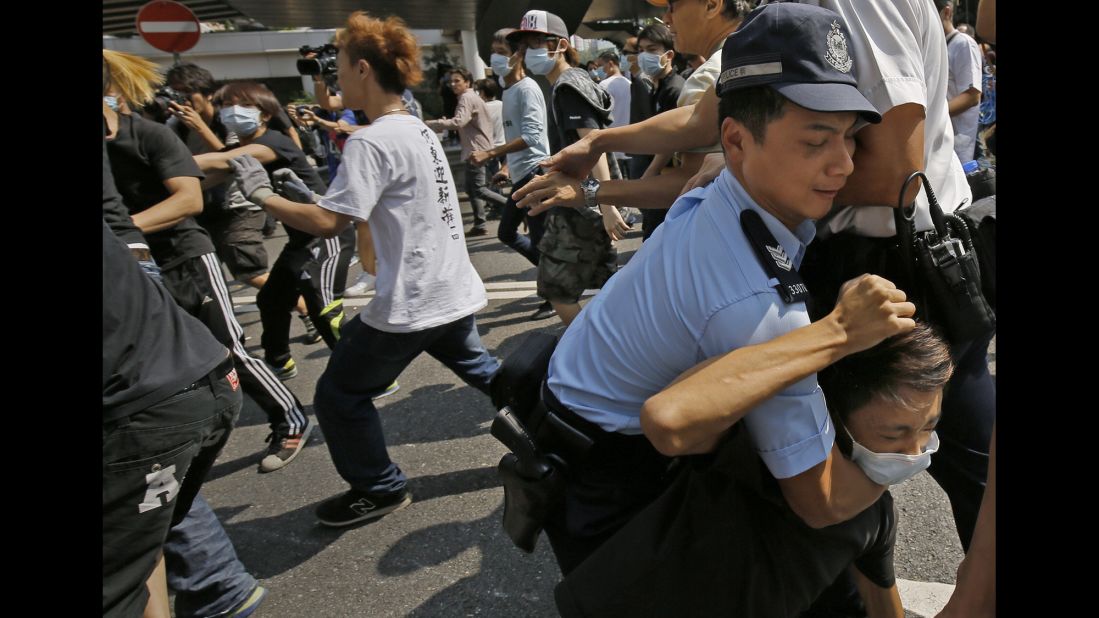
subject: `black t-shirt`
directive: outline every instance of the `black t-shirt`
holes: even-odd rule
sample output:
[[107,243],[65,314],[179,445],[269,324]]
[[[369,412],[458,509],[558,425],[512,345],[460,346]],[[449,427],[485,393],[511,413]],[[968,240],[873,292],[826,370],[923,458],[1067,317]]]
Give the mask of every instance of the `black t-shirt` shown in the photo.
[[[279,132],[268,129],[260,136],[254,139],[252,143],[269,147],[276,155],[276,161],[263,166],[270,176],[278,169],[289,168],[315,193],[322,195],[326,193],[327,187],[314,168],[308,161],[305,155],[289,137]],[[317,237],[283,223],[288,235],[288,243],[292,246],[299,246],[314,241]]]
[[[162,285],[156,283],[143,271],[121,240],[115,236],[104,220],[103,225],[102,299],[103,333],[103,421],[107,422],[131,415],[167,398],[213,370],[227,355],[227,349],[217,341],[203,324],[182,310]],[[115,191],[109,175],[104,176],[104,201]]]
[[638,75],[639,76],[631,76],[631,83],[630,124],[634,124],[646,120],[654,114],[653,108],[652,92],[653,94],[652,82]]
[[581,139],[576,129],[586,128],[593,129],[605,128],[600,119],[600,113],[581,95],[572,88],[563,87],[558,89],[553,96],[552,103],[556,110],[556,114],[551,110],[549,114],[549,134],[551,152],[555,153]]
[[105,141],[104,139],[103,150],[103,171],[104,187],[110,186],[110,191],[104,189],[103,200],[103,219],[114,234],[127,244],[148,244],[140,229],[134,224],[120,196],[115,188]]
[[[165,180],[176,177],[189,177],[204,178],[187,147],[173,131],[166,126],[132,115],[118,114],[118,130],[115,138],[107,143],[111,169],[119,192],[131,215],[141,212],[168,198],[170,194],[164,184]],[[187,259],[213,252],[214,247],[206,231],[197,224],[191,216],[171,228],[146,235],[153,257],[163,269],[170,269]]]
[[558,609],[565,618],[576,616],[739,616],[787,618],[804,612],[837,577],[852,564],[878,586],[888,587],[894,584],[893,561],[897,517],[888,491],[876,503],[847,522],[819,529],[809,528],[787,505],[776,482],[753,449],[746,431],[738,430],[713,456],[688,458],[670,487],[564,579],[555,592]]
[[681,76],[673,71],[666,77],[662,79],[653,94],[653,102],[654,114],[658,114],[676,108],[678,99],[685,82]]

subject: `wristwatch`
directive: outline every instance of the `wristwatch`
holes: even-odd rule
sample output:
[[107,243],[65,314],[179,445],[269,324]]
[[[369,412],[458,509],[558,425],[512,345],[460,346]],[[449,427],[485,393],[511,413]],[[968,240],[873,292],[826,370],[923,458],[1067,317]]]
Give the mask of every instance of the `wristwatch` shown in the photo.
[[584,194],[585,205],[590,208],[597,208],[599,204],[597,200],[597,193],[600,187],[600,182],[593,177],[589,177],[580,183],[580,185]]

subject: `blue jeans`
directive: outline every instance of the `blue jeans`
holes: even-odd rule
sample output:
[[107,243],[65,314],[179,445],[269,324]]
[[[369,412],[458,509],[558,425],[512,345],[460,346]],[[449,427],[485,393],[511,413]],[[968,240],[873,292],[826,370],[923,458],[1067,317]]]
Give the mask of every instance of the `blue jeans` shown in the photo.
[[258,584],[241,563],[229,538],[209,505],[200,494],[195,497],[185,518],[170,530],[164,546],[168,586],[175,594],[175,617],[180,618],[221,616],[229,613],[246,601]]
[[[517,207],[513,198],[509,197],[502,210],[497,236],[502,243],[519,253],[534,265],[538,266],[541,252],[536,248],[544,232],[545,212],[533,217],[526,216],[526,210]],[[513,185],[512,194],[520,189],[532,180],[538,169],[531,172]],[[529,231],[529,235],[521,235],[517,233],[518,228],[525,216]]]
[[390,385],[421,352],[426,352],[452,370],[468,384],[486,394],[499,366],[498,361],[485,350],[477,331],[475,318],[472,314],[451,323],[411,333],[390,333],[371,328],[357,316],[345,323],[326,369],[318,381],[314,402],[316,417],[322,427],[330,454],[338,472],[355,490],[384,494],[402,490],[408,481],[397,465],[389,459],[379,415],[371,397]]

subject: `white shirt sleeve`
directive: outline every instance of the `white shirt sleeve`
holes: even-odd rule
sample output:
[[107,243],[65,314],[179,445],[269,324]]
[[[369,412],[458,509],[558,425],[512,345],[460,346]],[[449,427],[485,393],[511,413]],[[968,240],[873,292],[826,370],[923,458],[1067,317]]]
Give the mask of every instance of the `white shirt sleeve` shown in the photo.
[[380,201],[382,192],[387,183],[383,177],[390,166],[383,165],[383,156],[367,140],[353,136],[347,140],[336,176],[325,195],[317,202],[320,207],[349,216],[359,221],[367,221],[375,205]]

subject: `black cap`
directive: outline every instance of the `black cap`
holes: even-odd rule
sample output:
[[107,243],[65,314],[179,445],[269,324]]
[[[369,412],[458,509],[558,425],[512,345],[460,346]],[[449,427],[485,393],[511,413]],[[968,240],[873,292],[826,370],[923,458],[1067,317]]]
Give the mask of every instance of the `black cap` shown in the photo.
[[544,10],[530,10],[525,13],[521,21],[519,28],[507,35],[506,39],[513,45],[517,44],[517,39],[527,33],[540,33],[566,39],[570,38],[566,27],[562,19],[556,15]]
[[871,124],[880,122],[881,116],[876,109],[857,89],[857,82],[851,71],[855,65],[847,47],[851,37],[841,16],[830,10],[815,6],[793,3],[765,4],[750,12],[736,31],[726,39],[722,52],[722,70],[715,85],[718,97],[734,90],[766,84],[798,105],[813,111],[830,112],[855,111]]

